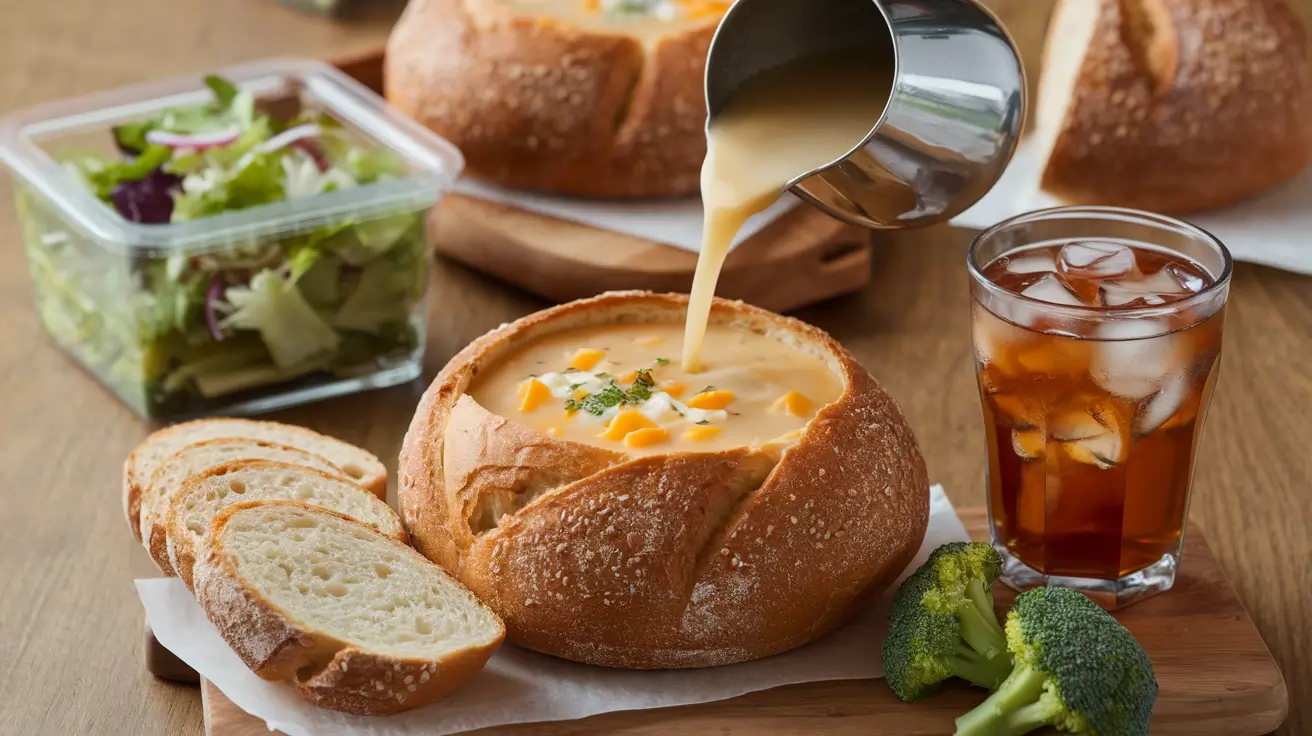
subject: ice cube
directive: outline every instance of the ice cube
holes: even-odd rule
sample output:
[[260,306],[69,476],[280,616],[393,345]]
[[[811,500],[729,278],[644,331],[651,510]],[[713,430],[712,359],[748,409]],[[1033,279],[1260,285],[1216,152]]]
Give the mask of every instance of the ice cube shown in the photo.
[[1111,320],[1099,326],[1095,341],[1091,341],[1092,357],[1089,370],[1094,381],[1111,393],[1135,400],[1146,398],[1160,390],[1169,375],[1183,372],[1176,336],[1169,334],[1169,324],[1157,319]]
[[1115,281],[1106,281],[1099,286],[1099,301],[1103,306],[1112,307],[1136,307],[1157,306],[1167,303],[1162,297],[1151,293],[1146,294],[1125,286]]
[[1035,460],[1043,455],[1046,443],[1043,431],[1037,428],[1025,429],[1016,428],[1012,430],[1013,449],[1017,456],[1026,461]]
[[1060,260],[1061,270],[1067,274],[1098,278],[1110,278],[1130,274],[1136,267],[1136,258],[1134,252],[1130,247],[1114,243],[1086,243],[1070,243],[1060,250]]
[[1039,253],[1024,254],[1014,257],[1008,257],[1006,264],[1006,270],[1011,273],[1018,274],[1025,274],[1055,272],[1059,269],[1050,252],[1041,252]]
[[1033,428],[1041,425],[1043,418],[1042,407],[1037,400],[1013,394],[995,394],[991,396],[996,412],[1002,415],[1000,419],[1014,427],[1023,428]]
[[1045,275],[1029,287],[1022,291],[1022,296],[1032,299],[1049,303],[1068,306],[1091,306],[1082,301],[1057,274],[1051,273]]
[[1136,436],[1147,436],[1164,425],[1172,418],[1188,399],[1190,386],[1188,376],[1181,374],[1169,377],[1160,391],[1143,401],[1136,411],[1134,422],[1134,432]]
[[1105,401],[1094,401],[1091,405],[1066,407],[1053,413],[1049,419],[1048,428],[1053,438],[1062,441],[1076,441],[1099,436],[1111,432],[1120,433],[1121,419],[1113,407]]
[[1122,462],[1125,445],[1120,434],[1116,432],[1108,432],[1099,436],[1076,441],[1064,442],[1062,446],[1069,457],[1078,462],[1095,466],[1101,469],[1110,469]]
[[1207,283],[1205,279],[1191,269],[1180,264],[1171,263],[1161,269],[1168,274],[1187,292],[1197,293],[1201,291],[1206,287]]
[[1149,294],[1161,296],[1166,296],[1191,293],[1173,274],[1164,268],[1152,274],[1134,279],[1121,281],[1121,286],[1129,290],[1145,295]]

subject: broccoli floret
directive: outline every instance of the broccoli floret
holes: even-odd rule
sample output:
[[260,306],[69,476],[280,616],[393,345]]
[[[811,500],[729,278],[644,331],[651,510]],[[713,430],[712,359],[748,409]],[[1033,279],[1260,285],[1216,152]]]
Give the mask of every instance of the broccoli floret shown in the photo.
[[1001,573],[1001,560],[995,550],[985,543],[949,543],[935,550],[924,565],[903,583],[896,594],[883,647],[883,658],[886,679],[895,694],[904,701],[913,701],[936,689],[941,681],[956,676],[989,690],[998,687],[1012,671],[1012,661],[1007,651],[1004,632],[995,615],[991,584]]
[[1046,726],[1089,736],[1141,736],[1148,733],[1150,716],[1158,690],[1151,663],[1133,635],[1105,611],[1077,591],[1057,588],[1038,588],[1020,595],[1008,615],[1006,626],[1007,643],[1017,665],[999,689],[977,708],[957,719],[957,736],[1016,736]]

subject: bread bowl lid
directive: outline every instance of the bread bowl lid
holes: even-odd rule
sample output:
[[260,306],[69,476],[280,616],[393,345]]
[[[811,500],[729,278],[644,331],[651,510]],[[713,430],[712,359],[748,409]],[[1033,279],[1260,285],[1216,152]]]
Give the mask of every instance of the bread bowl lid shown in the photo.
[[259,100],[294,99],[304,109],[312,109],[340,124],[364,145],[393,152],[407,166],[405,176],[164,225],[131,222],[100,200],[62,166],[56,155],[113,147],[112,126],[148,118],[171,109],[206,103],[213,97],[201,74],[191,74],[38,105],[0,119],[0,159],[20,183],[46,199],[65,222],[110,251],[147,255],[185,251],[196,254],[245,240],[292,237],[347,219],[361,220],[430,207],[454,182],[464,166],[464,158],[454,145],[388,106],[379,95],[332,66],[313,60],[273,59],[231,66],[213,72]]

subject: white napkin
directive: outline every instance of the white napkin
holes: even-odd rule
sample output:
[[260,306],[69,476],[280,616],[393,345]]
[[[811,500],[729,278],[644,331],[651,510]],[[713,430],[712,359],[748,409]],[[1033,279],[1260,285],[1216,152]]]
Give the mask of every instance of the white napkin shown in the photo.
[[[1312,167],[1293,180],[1230,207],[1187,215],[1185,219],[1215,235],[1227,246],[1236,260],[1252,262],[1300,273],[1312,274]],[[1061,202],[1039,190],[1038,183],[1042,164],[1039,147],[1031,140],[1022,144],[1005,172],[989,193],[974,206],[952,220],[952,224],[963,227],[983,228],[1024,212],[1058,206]]]
[[[522,209],[678,247],[693,252],[700,252],[703,220],[701,201],[696,198],[659,200],[611,201],[568,198],[506,189],[466,177],[456,183],[454,191],[460,194],[510,205]],[[785,194],[781,199],[761,213],[748,220],[734,242],[735,246],[755,234],[800,202],[790,194]]]
[[[440,736],[487,727],[520,723],[577,719],[606,712],[667,707],[721,700],[752,692],[802,682],[882,677],[880,649],[892,591],[870,606],[852,624],[802,648],[767,659],[725,667],[674,671],[623,671],[575,664],[504,644],[477,678],[446,698],[422,708],[387,717],[360,717],[317,708],[303,701],[290,686],[262,680],[249,671],[225,643],[177,578],[136,580],[147,618],[158,641],[220,689],[234,704],[290,736]],[[933,549],[944,543],[969,539],[941,485],[931,488],[930,520],[923,547],[902,577],[919,566]]]

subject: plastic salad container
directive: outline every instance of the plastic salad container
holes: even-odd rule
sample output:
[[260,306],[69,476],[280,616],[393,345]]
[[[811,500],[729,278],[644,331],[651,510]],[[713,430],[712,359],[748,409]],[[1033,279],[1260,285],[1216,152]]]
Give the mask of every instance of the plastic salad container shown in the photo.
[[464,162],[453,145],[392,110],[377,95],[327,64],[278,60],[227,68],[210,77],[190,76],[39,106],[0,120],[0,159],[14,172],[18,213],[41,321],[54,340],[144,418],[163,420],[210,414],[252,414],[336,395],[410,381],[420,373],[425,336],[424,298],[429,258],[424,215],[456,178]]

